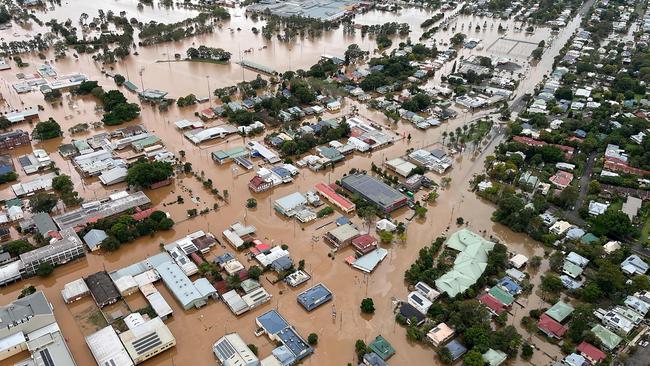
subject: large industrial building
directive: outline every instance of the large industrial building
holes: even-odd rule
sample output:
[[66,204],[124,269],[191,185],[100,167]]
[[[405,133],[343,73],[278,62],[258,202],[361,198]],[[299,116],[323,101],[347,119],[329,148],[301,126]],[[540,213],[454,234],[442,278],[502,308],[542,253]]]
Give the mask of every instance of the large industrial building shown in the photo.
[[341,180],[342,187],[354,193],[358,194],[367,201],[378,207],[384,213],[389,213],[406,205],[408,201],[407,197],[397,190],[377,179],[371,176],[364,174],[354,174],[343,177]]

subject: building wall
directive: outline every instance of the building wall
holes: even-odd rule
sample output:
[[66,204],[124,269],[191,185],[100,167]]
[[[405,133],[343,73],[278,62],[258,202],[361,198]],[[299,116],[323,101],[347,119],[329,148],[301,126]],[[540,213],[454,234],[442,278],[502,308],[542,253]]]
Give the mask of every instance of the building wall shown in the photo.
[[66,263],[72,260],[85,255],[85,251],[83,245],[77,245],[77,246],[45,258],[36,261],[24,263],[24,267],[21,271],[21,274],[25,276],[31,276],[35,275],[37,270],[41,263],[49,263],[55,266]]
[[138,357],[133,357],[136,355],[132,354],[131,355],[131,356],[133,360],[136,365],[141,363],[159,354],[176,345],[176,341],[177,340],[173,339],[168,342],[162,344],[158,347],[149,351],[149,352]]
[[34,331],[49,325],[56,322],[55,318],[53,314],[40,314],[32,317],[29,321],[18,324],[16,326],[9,328],[4,328],[0,329],[0,339],[19,332],[21,331],[25,334],[30,333]]
[[23,351],[27,351],[27,344],[28,343],[24,342],[12,348],[8,349],[3,352],[0,352],[0,361],[4,360]]

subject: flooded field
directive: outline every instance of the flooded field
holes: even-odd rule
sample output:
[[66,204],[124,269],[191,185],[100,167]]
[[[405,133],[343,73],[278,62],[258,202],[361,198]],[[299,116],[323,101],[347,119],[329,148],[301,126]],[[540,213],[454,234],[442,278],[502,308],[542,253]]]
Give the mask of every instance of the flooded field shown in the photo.
[[[421,131],[404,122],[389,126],[398,136],[413,135],[410,143],[405,139],[371,154],[356,154],[330,170],[315,172],[304,169],[293,183],[256,196],[258,208],[245,210],[245,202],[251,195],[247,185],[254,171],[233,171],[230,165],[218,166],[209,155],[214,150],[243,146],[241,137],[199,146],[192,145],[172,124],[178,119],[195,119],[194,113],[208,106],[204,105],[161,112],[148,105],[143,105],[141,117],[131,123],[142,123],[174,153],[186,152],[185,160],[212,180],[216,189],[229,191],[229,202],[217,201],[193,176],[179,176],[172,185],[146,192],[157,208],[169,212],[177,223],[172,230],[136,240],[114,253],[94,253],[58,269],[47,279],[32,278],[0,289],[2,304],[16,298],[22,288],[32,285],[45,292],[54,307],[57,319],[79,366],[95,364],[83,338],[101,324],[89,301],[66,306],[59,292],[65,283],[104,269],[110,272],[160,252],[160,243],[168,243],[196,230],[209,231],[220,237],[223,230],[236,220],[255,225],[259,237],[288,245],[294,262],[304,258],[312,280],[296,289],[262,278],[261,282],[273,296],[272,301],[237,318],[223,303],[212,302],[200,310],[183,311],[162,283],[155,285],[174,310],[174,316],[167,323],[178,342],[175,348],[149,361],[146,365],[215,365],[211,347],[216,339],[229,332],[239,332],[245,341],[257,345],[261,356],[267,356],[274,347],[265,337],[255,338],[255,317],[274,307],[304,336],[314,331],[320,337],[315,353],[304,362],[310,365],[336,365],[355,364],[354,342],[358,339],[370,340],[381,333],[398,351],[390,362],[395,365],[438,364],[432,347],[406,341],[405,328],[397,325],[392,314],[396,300],[405,298],[408,293],[402,274],[417,257],[419,249],[429,244],[437,237],[457,230],[455,219],[462,216],[470,229],[499,238],[510,250],[530,257],[544,254],[541,246],[522,235],[516,234],[490,220],[493,207],[468,191],[468,181],[483,169],[483,161],[500,141],[498,136],[476,158],[468,153],[458,155],[449,176],[452,180],[451,186],[441,191],[437,202],[429,205],[426,220],[414,220],[408,224],[406,242],[385,247],[390,254],[370,276],[347,266],[344,260],[353,250],[346,249],[329,259],[330,248],[320,240],[312,240],[333,227],[333,216],[304,225],[284,219],[272,210],[272,201],[295,191],[308,191],[318,182],[333,182],[353,168],[369,170],[371,165],[403,155],[406,148],[432,146],[442,143],[442,135],[489,112],[463,113],[438,128]],[[263,22],[253,22],[240,8],[230,9],[232,16],[216,33],[156,46],[138,48],[139,56],[131,56],[114,66],[115,71],[129,77],[136,84],[169,91],[172,98],[188,94],[205,95],[211,89],[254,78],[255,74],[232,63],[225,65],[184,62],[162,62],[194,45],[204,44],[229,50],[237,60],[241,48],[254,48],[250,59],[280,71],[309,67],[323,54],[342,55],[349,43],[357,43],[368,51],[376,46],[373,38],[344,34],[340,28],[317,39],[303,39],[290,43],[266,40],[251,33],[251,27],[261,27]],[[95,111],[96,103],[92,97],[64,97],[61,103],[47,104],[38,91],[18,96],[11,87],[17,72],[33,72],[43,62],[34,55],[22,57],[30,66],[24,69],[13,68],[0,74],[0,91],[8,103],[5,109],[45,106],[40,118],[53,117],[66,132],[64,137],[34,145],[47,150],[62,172],[71,176],[80,195],[87,199],[94,199],[125,188],[124,184],[105,188],[95,179],[81,179],[70,163],[55,152],[60,144],[112,128],[93,130],[72,136],[66,130],[78,123],[89,123],[102,119]],[[530,44],[554,39],[549,30],[539,29],[531,35],[516,31],[512,22],[461,16],[455,19],[455,29],[441,30],[429,42],[444,43],[463,26],[487,23],[486,27],[468,37],[482,40],[483,48],[473,50],[461,49],[460,55],[503,53],[503,57],[526,59]],[[76,19],[83,12],[90,14],[104,6],[144,20],[163,18],[171,22],[192,15],[193,11],[153,7],[138,10],[136,1],[117,0],[109,3],[72,1],[41,16]],[[411,39],[415,42],[423,32],[419,24],[434,13],[419,9],[405,9],[396,14],[372,11],[354,18],[358,24],[378,24],[388,21],[407,22],[412,26]],[[113,81],[100,74],[103,67],[86,56],[77,59],[72,57],[53,63],[59,74],[83,72],[109,90],[115,87]],[[334,301],[307,314],[296,302],[296,293],[321,281],[334,292]],[[517,90],[517,98],[531,90],[550,70],[553,57],[561,47],[561,42],[552,42],[549,50],[537,65],[524,70],[529,76]],[[357,107],[361,116],[381,124],[389,123],[384,115],[348,100],[341,112],[323,117],[342,116]],[[531,363],[545,365],[560,352],[555,346],[540,341],[543,352],[536,352]],[[376,315],[368,317],[360,315],[359,304],[364,297],[374,298]],[[220,209],[188,220],[185,212],[190,208],[212,208],[216,201]],[[514,306],[509,322],[520,328],[520,319],[528,313]],[[403,209],[393,215],[401,222],[412,215],[411,210]],[[556,37],[567,40],[577,25],[573,23]],[[538,308],[544,305],[534,292],[526,301]],[[133,308],[142,303],[135,294],[125,300]],[[30,151],[29,146],[10,151],[14,158]],[[215,247],[209,255],[209,259],[232,249]],[[546,267],[533,274],[532,283],[537,284]],[[1,32],[6,37],[20,30],[15,27]],[[500,21],[507,30],[502,35],[496,31]],[[246,256],[238,253],[239,260],[248,267]],[[9,185],[0,186],[3,195],[8,193]],[[177,195],[183,198],[184,204],[175,204]],[[31,125],[23,124],[15,127],[31,130]],[[355,216],[353,221],[362,227],[363,223]],[[437,183],[441,176],[430,175]],[[135,102],[137,96],[125,92]],[[518,41],[499,40],[500,36]],[[515,364],[526,364],[519,358]],[[21,174],[20,180],[31,179]]]

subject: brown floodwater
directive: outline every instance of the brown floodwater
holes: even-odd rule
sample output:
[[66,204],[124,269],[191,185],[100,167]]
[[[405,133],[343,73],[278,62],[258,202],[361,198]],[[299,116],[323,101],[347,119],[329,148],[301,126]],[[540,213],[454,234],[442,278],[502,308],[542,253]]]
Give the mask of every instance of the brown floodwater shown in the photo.
[[[274,348],[265,337],[254,337],[255,317],[272,308],[278,309],[305,337],[313,331],[320,336],[316,352],[304,363],[318,365],[355,363],[354,342],[358,339],[369,341],[381,333],[398,350],[390,364],[437,364],[433,348],[406,341],[404,328],[395,323],[393,315],[394,300],[405,298],[408,293],[402,274],[416,258],[419,250],[440,235],[456,230],[455,219],[462,216],[470,229],[500,238],[512,251],[530,256],[544,254],[541,246],[523,235],[514,233],[490,220],[493,206],[478,199],[468,188],[468,181],[483,169],[483,161],[499,142],[499,136],[476,158],[467,153],[460,154],[448,175],[453,182],[429,208],[426,220],[414,220],[408,224],[406,243],[386,246],[390,254],[370,276],[349,267],[343,259],[353,252],[349,248],[329,258],[330,248],[320,240],[314,242],[311,237],[320,237],[334,225],[318,228],[334,218],[326,218],[304,225],[281,218],[271,208],[273,200],[293,192],[310,190],[317,182],[334,181],[352,168],[369,169],[371,162],[379,165],[384,161],[404,154],[405,148],[440,145],[443,131],[450,131],[488,113],[462,113],[439,128],[422,131],[403,121],[390,127],[398,136],[413,135],[412,142],[404,140],[370,154],[356,154],[331,170],[314,172],[304,169],[293,183],[256,196],[259,207],[247,211],[243,206],[251,194],[246,185],[255,172],[231,171],[231,165],[217,166],[210,158],[211,151],[243,145],[240,136],[200,146],[191,145],[173,126],[173,122],[181,118],[192,119],[195,111],[208,107],[204,104],[182,109],[173,107],[165,113],[146,104],[138,121],[161,138],[171,152],[187,151],[186,160],[213,181],[216,189],[229,191],[229,204],[217,200],[192,176],[181,176],[170,186],[146,192],[156,207],[169,212],[177,223],[173,230],[137,240],[114,253],[95,253],[57,269],[52,277],[46,279],[32,278],[0,289],[2,304],[15,298],[23,287],[33,285],[44,291],[54,307],[57,319],[79,365],[95,364],[82,338],[89,331],[74,318],[85,306],[64,305],[60,292],[64,284],[103,269],[112,271],[159,252],[159,246],[199,229],[218,233],[237,220],[256,225],[259,237],[288,245],[294,261],[305,259],[307,271],[313,276],[309,284],[296,289],[262,279],[262,283],[273,296],[272,301],[237,318],[223,304],[214,302],[199,310],[183,311],[162,284],[156,285],[175,312],[167,323],[178,341],[175,348],[149,361],[147,365],[215,365],[210,346],[226,332],[239,332],[247,343],[257,344],[263,358]],[[208,91],[205,75],[210,75],[211,88],[228,85],[242,77],[239,66],[189,63],[154,63],[169,53],[182,52],[193,43],[206,43],[233,51],[246,47],[255,47],[254,61],[282,69],[308,67],[323,53],[341,54],[349,42],[362,39],[359,33],[351,38],[337,30],[319,40],[304,40],[292,45],[270,41],[266,50],[256,51],[267,42],[249,32],[253,22],[242,15],[233,17],[221,32],[174,43],[139,49],[140,56],[132,56],[115,67],[140,85],[138,71],[144,66],[143,79],[145,86],[167,90],[174,96]],[[0,90],[12,109],[43,104],[46,109],[40,118],[54,117],[65,130],[78,123],[97,121],[102,117],[95,112],[96,102],[90,97],[70,99],[66,94],[60,104],[46,104],[38,92],[16,95],[11,88],[18,68],[0,73]],[[35,144],[49,152],[62,172],[72,176],[77,191],[88,200],[124,188],[123,184],[105,188],[95,179],[81,179],[69,162],[61,158],[56,151],[59,144],[113,128],[108,128]],[[334,292],[334,301],[307,314],[296,302],[296,294],[307,286],[322,282]],[[76,61],[70,57],[54,64],[60,74],[83,72],[109,89],[114,83],[100,74],[101,67],[85,56]],[[519,96],[540,81],[561,45],[554,41],[549,51],[516,91]],[[347,100],[341,112],[326,117],[344,115],[357,106],[361,116],[383,124],[388,123],[382,114]],[[550,359],[543,353],[559,356],[559,349],[533,336],[533,342],[545,351],[536,353],[532,362],[546,365]],[[544,306],[534,292],[528,299],[529,308],[514,310],[510,321],[520,329],[519,320],[532,308]],[[426,11],[405,8],[400,16],[417,31]],[[373,297],[377,311],[373,317],[360,316],[359,305],[364,297]],[[187,208],[211,208],[216,201],[221,207],[204,216],[186,220]],[[357,17],[356,21],[380,22],[394,15],[387,13],[370,12]],[[22,71],[34,72],[40,61],[34,55],[23,58],[32,65]],[[401,221],[412,215],[408,209],[402,209],[392,216]],[[531,277],[535,285],[546,268],[546,263]],[[28,146],[11,151],[14,158],[29,151]],[[216,247],[210,254],[210,258],[231,249]],[[241,26],[243,31],[231,34],[226,28]],[[180,195],[184,198],[184,204],[170,204]],[[573,29],[567,29],[557,37],[569,36]],[[16,127],[31,130],[31,125],[23,124]],[[252,78],[255,74],[245,71],[244,78]],[[6,195],[10,187],[4,185],[1,192]],[[248,266],[244,254],[237,255]],[[362,222],[356,217],[352,220],[363,227]],[[141,302],[127,298],[129,304]],[[21,174],[20,180],[32,179]],[[438,183],[441,177],[431,175]],[[125,92],[135,102],[136,97]],[[336,318],[331,317],[335,307]]]

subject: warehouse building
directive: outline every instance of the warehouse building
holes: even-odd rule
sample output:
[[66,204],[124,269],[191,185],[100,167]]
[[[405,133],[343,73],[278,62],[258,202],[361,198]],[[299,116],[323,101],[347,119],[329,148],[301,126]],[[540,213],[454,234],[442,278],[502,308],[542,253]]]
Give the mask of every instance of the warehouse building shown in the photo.
[[229,333],[217,340],[213,346],[213,351],[220,365],[225,366],[259,366],[259,360],[249,348],[242,338],[236,333]]
[[160,318],[156,317],[147,321],[141,322],[128,330],[120,334],[119,337],[126,350],[133,361],[136,365],[165,351],[176,345],[176,341],[173,335],[169,329]]
[[133,366],[134,364],[127,351],[124,347],[113,327],[109,325],[90,335],[85,338],[87,344],[98,365],[99,366],[111,365],[112,366]]
[[346,176],[341,179],[341,183],[342,187],[354,193],[358,194],[367,201],[378,207],[382,212],[387,213],[391,212],[406,205],[408,201],[407,197],[392,187],[366,174],[355,174]]
[[101,271],[87,277],[84,279],[96,304],[101,308],[114,303],[121,298],[120,292],[118,291],[110,277],[106,271]]
[[[206,305],[209,298],[214,297],[216,293],[216,289],[211,285],[200,279],[193,283],[175,262],[167,262],[156,267],[156,270],[161,277],[166,286],[185,310],[188,310],[193,307],[198,308]],[[200,290],[197,285],[201,288]]]

